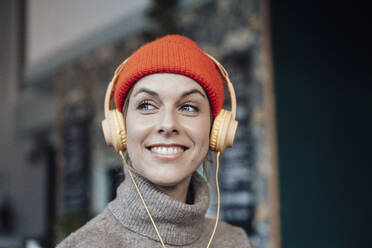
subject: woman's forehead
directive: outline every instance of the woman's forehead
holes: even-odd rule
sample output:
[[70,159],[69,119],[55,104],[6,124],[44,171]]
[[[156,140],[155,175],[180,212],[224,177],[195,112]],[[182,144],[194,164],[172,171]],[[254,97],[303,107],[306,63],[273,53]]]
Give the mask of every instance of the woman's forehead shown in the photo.
[[151,74],[140,79],[134,86],[131,93],[131,97],[134,97],[141,94],[141,93],[159,96],[165,94],[165,95],[180,96],[188,95],[196,93],[202,97],[208,100],[207,95],[201,85],[191,78],[183,75],[171,73],[154,73],[156,74]]

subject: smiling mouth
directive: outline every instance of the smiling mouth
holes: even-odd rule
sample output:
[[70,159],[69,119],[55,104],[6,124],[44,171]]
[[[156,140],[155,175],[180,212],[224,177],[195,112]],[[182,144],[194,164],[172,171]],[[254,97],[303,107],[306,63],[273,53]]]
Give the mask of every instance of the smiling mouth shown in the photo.
[[174,155],[182,153],[189,148],[186,147],[181,145],[166,145],[160,144],[162,145],[154,145],[146,147],[149,150],[154,153],[161,155]]

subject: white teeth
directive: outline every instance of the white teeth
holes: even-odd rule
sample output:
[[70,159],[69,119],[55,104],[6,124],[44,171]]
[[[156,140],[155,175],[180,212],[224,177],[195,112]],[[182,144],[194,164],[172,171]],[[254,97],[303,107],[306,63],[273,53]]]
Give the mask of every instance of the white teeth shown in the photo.
[[151,151],[154,152],[161,154],[175,154],[183,152],[184,150],[183,148],[178,146],[170,147],[161,147],[157,146],[155,147],[151,147]]

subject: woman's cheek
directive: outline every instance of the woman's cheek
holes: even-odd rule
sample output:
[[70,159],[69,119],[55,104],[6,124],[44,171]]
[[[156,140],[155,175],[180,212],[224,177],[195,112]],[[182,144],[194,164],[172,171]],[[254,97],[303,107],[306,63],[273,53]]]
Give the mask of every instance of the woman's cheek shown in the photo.
[[191,135],[194,140],[195,143],[199,144],[203,147],[207,144],[209,147],[209,135],[211,126],[209,118],[201,118],[197,121],[195,121],[185,122],[185,130]]

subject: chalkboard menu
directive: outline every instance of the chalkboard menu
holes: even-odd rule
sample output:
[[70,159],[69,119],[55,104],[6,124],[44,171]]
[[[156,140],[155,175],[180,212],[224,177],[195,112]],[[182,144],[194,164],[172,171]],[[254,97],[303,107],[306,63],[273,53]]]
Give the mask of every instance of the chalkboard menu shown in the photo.
[[90,155],[89,142],[89,133],[90,111],[86,104],[81,102],[76,104],[70,105],[65,109],[64,113],[63,136],[64,161],[63,180],[63,208],[64,212],[73,213],[85,213],[88,208],[89,190],[89,159]]
[[[222,166],[220,179],[221,183],[221,191],[223,215],[224,220],[243,227],[250,233],[252,232],[252,225],[254,202],[254,196],[252,192],[252,177],[254,161],[254,143],[251,131],[249,127],[249,122],[253,104],[252,100],[249,96],[249,90],[252,83],[249,74],[251,71],[249,67],[251,60],[251,55],[248,50],[244,53],[232,53],[224,57],[222,62],[229,72],[231,80],[235,88],[237,100],[237,119],[239,123],[233,148],[226,150],[222,157]],[[230,109],[229,103],[225,108]]]
[[[244,51],[228,53],[222,58],[222,62],[228,71],[236,92],[237,102],[237,119],[239,123],[233,148],[226,150],[221,159],[222,165],[220,174],[222,206],[222,219],[230,223],[243,227],[249,235],[251,241],[255,247],[270,247],[271,223],[270,217],[266,210],[269,209],[268,194],[268,177],[265,169],[267,166],[267,159],[265,153],[266,148],[265,137],[267,128],[264,121],[263,102],[263,86],[262,73],[257,73],[262,65],[259,62],[259,43],[254,43]],[[227,103],[225,108],[230,109],[230,105]]]

